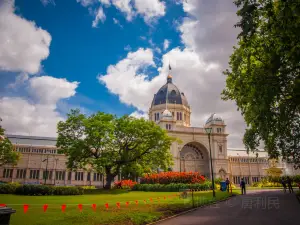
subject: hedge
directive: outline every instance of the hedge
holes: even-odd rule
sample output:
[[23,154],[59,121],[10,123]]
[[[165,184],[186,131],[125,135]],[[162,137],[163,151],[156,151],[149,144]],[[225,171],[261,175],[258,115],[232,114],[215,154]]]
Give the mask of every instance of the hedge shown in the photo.
[[7,184],[0,184],[0,193],[3,194],[7,194],[28,195],[38,195],[36,196],[45,195],[82,195],[84,192],[83,188],[78,187],[58,186],[37,185],[29,185]]
[[5,183],[0,183],[0,194],[13,194],[15,193],[18,186],[18,184],[11,183],[13,184]]
[[208,182],[208,181],[201,184],[186,184],[180,183],[162,184],[136,184],[133,188],[132,190],[135,191],[145,191],[164,192],[177,192],[182,191],[185,189],[195,189],[203,191],[209,190],[211,187],[211,182]]

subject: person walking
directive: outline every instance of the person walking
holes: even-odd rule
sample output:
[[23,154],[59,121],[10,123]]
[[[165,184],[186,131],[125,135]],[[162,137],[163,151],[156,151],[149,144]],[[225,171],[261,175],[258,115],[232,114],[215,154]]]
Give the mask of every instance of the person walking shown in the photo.
[[289,190],[290,193],[293,193],[292,181],[288,175],[287,179],[287,183]]
[[229,193],[230,183],[230,182],[228,178],[226,178],[226,182],[225,180],[226,184],[227,193],[228,191]]
[[240,183],[241,191],[242,191],[242,195],[245,194],[246,194],[246,184],[244,180],[244,178],[242,178]]
[[287,189],[286,185],[286,181],[284,179],[283,177],[281,180],[282,187],[283,185],[284,193],[286,193],[286,187]]

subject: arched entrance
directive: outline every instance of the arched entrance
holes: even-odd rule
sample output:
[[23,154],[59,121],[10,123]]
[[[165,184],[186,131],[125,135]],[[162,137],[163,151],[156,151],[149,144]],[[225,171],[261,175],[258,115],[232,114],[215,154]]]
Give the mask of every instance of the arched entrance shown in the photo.
[[208,152],[204,146],[197,142],[192,142],[187,144],[181,149],[180,154],[180,171],[185,172],[198,172],[203,175],[207,177],[209,177],[210,174],[209,169],[209,159]]

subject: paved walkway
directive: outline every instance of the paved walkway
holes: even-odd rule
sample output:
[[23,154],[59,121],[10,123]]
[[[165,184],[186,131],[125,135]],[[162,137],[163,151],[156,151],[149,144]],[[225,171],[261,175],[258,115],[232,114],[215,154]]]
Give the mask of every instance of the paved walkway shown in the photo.
[[273,190],[258,190],[254,191],[248,191],[247,195],[235,197],[225,202],[222,202],[215,205],[204,207],[183,215],[158,223],[160,225],[199,225],[197,224],[206,225],[266,225],[270,224],[275,225],[296,225],[300,224],[300,205],[294,194],[283,193],[283,191]]

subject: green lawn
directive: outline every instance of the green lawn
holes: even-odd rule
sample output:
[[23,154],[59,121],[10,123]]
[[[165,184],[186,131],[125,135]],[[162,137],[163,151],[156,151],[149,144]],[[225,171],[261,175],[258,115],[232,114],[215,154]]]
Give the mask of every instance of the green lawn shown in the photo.
[[[115,224],[144,224],[192,207],[192,198],[190,193],[187,199],[182,199],[178,197],[168,197],[177,193],[171,192],[130,192],[114,191],[114,192],[75,196],[26,196],[8,195],[4,194],[0,195],[0,202],[8,205],[18,211],[11,218],[11,225],[62,225],[84,225]],[[199,206],[212,201],[212,193],[208,191],[206,192],[198,192],[194,194],[194,205]],[[217,192],[217,199],[225,199],[229,194],[225,192]],[[28,212],[24,215],[23,208],[23,204],[29,204]],[[61,204],[66,204],[66,209],[65,213],[61,212]],[[43,205],[48,203],[48,210],[43,213]],[[83,204],[83,211],[79,212],[78,204]],[[92,204],[97,204],[96,213],[92,209]],[[120,209],[117,208],[116,203],[120,201]],[[109,208],[105,209],[105,203],[109,203]],[[124,205],[127,201],[131,201],[128,206]],[[134,202],[137,200],[139,201],[138,205]],[[152,203],[149,199],[152,198]],[[146,205],[143,200],[146,200]]]

